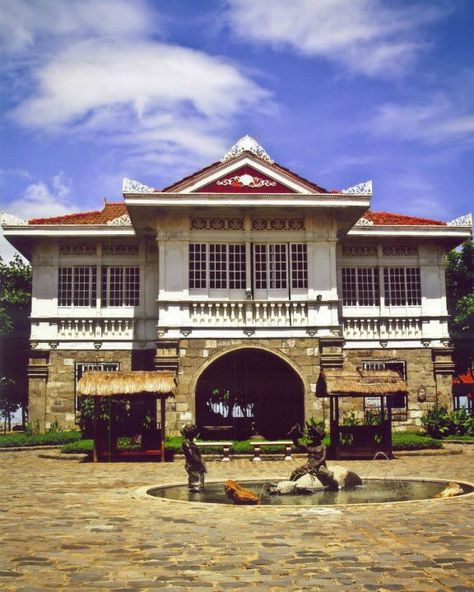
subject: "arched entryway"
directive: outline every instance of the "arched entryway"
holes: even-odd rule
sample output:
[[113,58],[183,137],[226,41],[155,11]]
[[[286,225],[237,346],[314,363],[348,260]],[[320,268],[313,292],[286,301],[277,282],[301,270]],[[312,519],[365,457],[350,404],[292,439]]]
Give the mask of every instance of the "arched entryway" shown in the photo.
[[208,366],[198,379],[196,387],[196,423],[201,429],[205,426],[233,426],[233,436],[238,439],[243,439],[256,432],[268,439],[284,438],[294,423],[304,424],[304,386],[302,380],[291,366],[278,356],[265,350],[253,348],[243,348],[231,352],[222,356]]

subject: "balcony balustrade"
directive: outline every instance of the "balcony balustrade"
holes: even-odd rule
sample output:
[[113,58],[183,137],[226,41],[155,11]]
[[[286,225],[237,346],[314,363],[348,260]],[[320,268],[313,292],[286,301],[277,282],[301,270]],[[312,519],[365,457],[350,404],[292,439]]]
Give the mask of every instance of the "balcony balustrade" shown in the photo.
[[207,301],[205,302],[193,302],[188,305],[189,317],[191,326],[213,327],[223,325],[237,327],[246,326],[269,327],[290,327],[294,326],[301,327],[308,326],[308,303],[297,301],[219,301]]
[[126,318],[110,318],[106,319],[100,318],[79,318],[75,319],[62,319],[57,322],[57,337],[66,339],[98,338],[103,339],[132,339],[134,332],[134,319]]
[[417,317],[412,317],[400,318],[344,318],[343,323],[344,337],[347,339],[400,339],[421,338],[423,332],[422,319]]

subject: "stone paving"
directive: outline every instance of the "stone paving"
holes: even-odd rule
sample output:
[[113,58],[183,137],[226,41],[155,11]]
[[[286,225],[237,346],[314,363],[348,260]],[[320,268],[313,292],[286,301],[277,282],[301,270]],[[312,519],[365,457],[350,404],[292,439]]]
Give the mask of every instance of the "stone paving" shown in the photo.
[[[339,591],[470,591],[474,590],[473,535],[474,496],[397,504],[339,507],[326,514],[299,507],[239,507],[181,503],[138,496],[137,488],[186,480],[182,463],[95,464],[41,458],[39,451],[0,453],[1,522],[0,587],[6,591],[36,592],[46,590],[133,592],[138,590],[211,591],[303,591],[310,590]],[[428,477],[474,481],[474,446],[464,446],[462,455],[405,457],[392,461],[340,462],[365,477],[370,470],[371,476]],[[229,463],[209,462],[209,479],[285,476],[302,461],[253,463],[242,459]]]

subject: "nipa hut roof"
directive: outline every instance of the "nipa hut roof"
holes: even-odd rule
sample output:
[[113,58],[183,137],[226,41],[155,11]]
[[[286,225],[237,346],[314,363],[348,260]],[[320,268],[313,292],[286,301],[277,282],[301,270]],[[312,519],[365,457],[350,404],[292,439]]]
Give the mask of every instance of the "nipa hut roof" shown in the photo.
[[397,371],[388,369],[384,370],[366,370],[358,369],[355,371],[349,371],[334,369],[324,369],[321,373],[321,378],[325,387],[324,389],[329,396],[379,396],[401,394],[407,394],[408,390],[406,382]]
[[174,372],[168,371],[88,371],[82,376],[77,385],[77,395],[88,396],[108,397],[115,396],[132,396],[142,394],[155,394],[161,396],[174,396],[176,393],[176,376]]

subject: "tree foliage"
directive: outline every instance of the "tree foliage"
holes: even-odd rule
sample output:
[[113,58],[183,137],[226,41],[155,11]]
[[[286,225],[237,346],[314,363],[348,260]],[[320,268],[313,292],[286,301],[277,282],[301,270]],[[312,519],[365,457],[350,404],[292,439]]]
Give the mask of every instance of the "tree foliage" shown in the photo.
[[28,340],[30,328],[29,318],[31,307],[31,267],[17,255],[9,263],[5,263],[0,256],[0,414],[9,423],[11,415],[20,407],[26,409],[27,395],[27,378]]
[[461,249],[452,251],[448,254],[446,275],[447,289],[447,299],[448,311],[451,316],[451,332],[455,349],[454,356],[458,371],[462,372],[473,367],[474,357],[474,243],[470,241],[464,243]]

